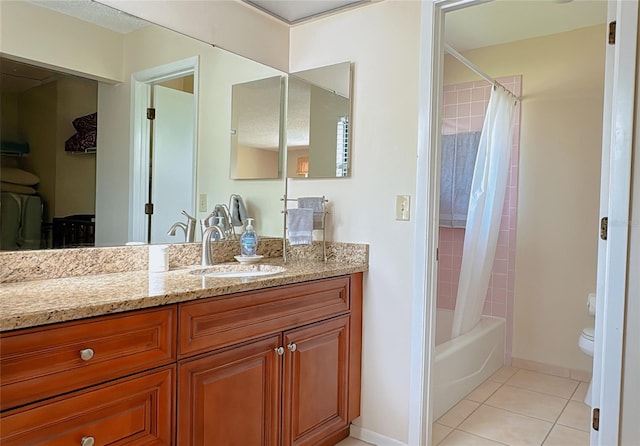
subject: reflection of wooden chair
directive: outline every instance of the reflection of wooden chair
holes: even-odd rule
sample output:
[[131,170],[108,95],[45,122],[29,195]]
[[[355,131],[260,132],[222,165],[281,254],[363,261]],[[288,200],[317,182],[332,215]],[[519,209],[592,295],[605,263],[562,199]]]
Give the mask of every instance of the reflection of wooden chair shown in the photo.
[[95,224],[94,222],[95,216],[91,214],[81,214],[58,218],[53,218],[53,248],[89,247],[95,245]]

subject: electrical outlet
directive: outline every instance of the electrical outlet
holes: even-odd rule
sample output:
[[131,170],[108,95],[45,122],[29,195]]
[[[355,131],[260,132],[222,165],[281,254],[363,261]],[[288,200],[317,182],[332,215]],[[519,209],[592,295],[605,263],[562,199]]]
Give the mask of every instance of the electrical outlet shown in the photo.
[[397,195],[396,198],[396,221],[406,221],[410,220],[410,195]]
[[199,207],[199,212],[207,212],[208,207],[207,204],[207,194],[200,194],[199,197],[199,202],[198,209]]

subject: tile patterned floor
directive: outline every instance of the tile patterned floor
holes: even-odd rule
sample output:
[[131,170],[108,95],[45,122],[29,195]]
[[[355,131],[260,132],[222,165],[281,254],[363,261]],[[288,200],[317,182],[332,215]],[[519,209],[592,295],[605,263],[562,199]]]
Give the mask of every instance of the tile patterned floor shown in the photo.
[[[588,383],[510,367],[503,367],[434,423],[432,433],[432,445],[441,446],[584,446],[589,444],[590,408],[582,402],[588,387]],[[369,444],[350,437],[341,442],[336,446],[370,446]]]
[[444,446],[582,446],[589,445],[590,408],[582,402],[589,383],[511,367],[503,367],[485,382],[479,386],[433,424],[433,445]]

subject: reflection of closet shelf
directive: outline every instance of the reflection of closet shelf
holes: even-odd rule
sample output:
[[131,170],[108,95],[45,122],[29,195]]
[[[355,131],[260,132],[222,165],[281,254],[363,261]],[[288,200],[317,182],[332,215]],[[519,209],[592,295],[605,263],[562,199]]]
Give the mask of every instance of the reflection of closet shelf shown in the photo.
[[96,154],[97,150],[97,148],[95,147],[90,147],[92,148],[88,148],[81,151],[66,151],[66,153],[73,155],[79,155],[92,154]]
[[[298,198],[288,198],[286,194],[281,200],[284,204],[284,209],[282,212],[284,216],[284,225],[283,248],[283,260],[285,264],[287,261],[287,220],[288,202],[298,202]],[[326,204],[328,201],[323,194],[322,198],[322,223],[321,228],[314,228],[314,230],[322,230],[322,240],[323,260],[326,264],[327,260],[326,237],[326,218],[328,213],[326,209]]]
[[28,143],[20,143],[8,141],[2,141],[0,144],[0,152],[2,155],[13,156],[25,156],[29,154],[30,149]]

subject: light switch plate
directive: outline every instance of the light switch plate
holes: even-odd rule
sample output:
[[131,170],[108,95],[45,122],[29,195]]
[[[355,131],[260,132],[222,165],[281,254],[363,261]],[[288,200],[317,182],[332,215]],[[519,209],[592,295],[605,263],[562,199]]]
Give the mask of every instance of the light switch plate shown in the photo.
[[410,195],[396,195],[396,221],[410,221]]
[[199,197],[199,202],[198,209],[199,207],[199,212],[207,212],[207,194],[200,194]]

